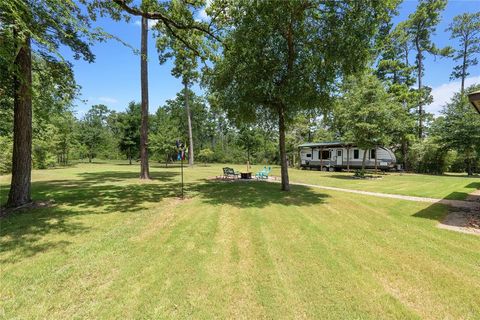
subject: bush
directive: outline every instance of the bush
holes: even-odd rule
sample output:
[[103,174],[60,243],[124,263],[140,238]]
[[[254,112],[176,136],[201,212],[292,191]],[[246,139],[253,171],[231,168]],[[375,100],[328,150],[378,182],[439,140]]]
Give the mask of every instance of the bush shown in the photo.
[[205,162],[205,163],[210,162],[211,162],[214,156],[214,152],[210,149],[208,148],[206,148],[199,151],[198,156],[199,160]]
[[354,174],[354,177],[363,178],[365,177],[365,170],[363,169],[357,169]]
[[427,138],[425,140],[414,143],[410,149],[408,159],[409,163],[409,167],[418,173],[439,174],[443,174],[448,168],[452,161],[448,156],[448,152],[442,148],[439,144],[432,140]]

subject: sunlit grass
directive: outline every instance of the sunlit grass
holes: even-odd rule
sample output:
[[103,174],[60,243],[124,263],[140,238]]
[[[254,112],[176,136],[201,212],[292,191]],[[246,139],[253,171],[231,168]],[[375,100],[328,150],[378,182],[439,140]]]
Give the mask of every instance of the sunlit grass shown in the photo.
[[[205,180],[220,174],[221,165],[185,168],[186,200],[179,199],[180,171],[177,167],[165,168],[153,164],[151,182],[138,181],[138,165],[108,164],[81,164],[63,169],[33,171],[33,195],[35,199],[55,199],[56,206],[15,215],[1,220],[0,265],[0,316],[4,318],[111,318],[242,318],[249,319],[266,318],[377,319],[382,318],[471,319],[480,318],[480,237],[435,228],[437,223],[447,212],[444,206],[356,195],[297,186],[289,193],[279,192],[279,185],[259,182],[220,182]],[[291,179],[323,184],[340,181],[342,187],[360,188],[358,183],[326,176],[334,174],[291,170]],[[390,192],[385,181],[399,181],[401,177],[392,175],[365,185],[373,188],[375,182],[380,191]],[[8,177],[0,177],[1,199],[5,200]],[[449,187],[448,193],[466,191],[460,188]],[[474,179],[458,178],[471,183]],[[438,181],[437,189],[444,184]]]
[[294,181],[313,184],[377,192],[425,197],[455,199],[461,200],[466,198],[468,194],[480,188],[480,176],[469,177],[462,174],[448,174],[440,176],[393,172],[384,174],[381,179],[368,180],[352,179],[353,173],[341,172],[327,172],[291,169],[290,172],[290,179]]

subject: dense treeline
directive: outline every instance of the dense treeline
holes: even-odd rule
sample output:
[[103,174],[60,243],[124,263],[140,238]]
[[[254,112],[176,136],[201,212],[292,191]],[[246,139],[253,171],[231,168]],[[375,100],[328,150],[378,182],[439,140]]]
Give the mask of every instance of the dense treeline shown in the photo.
[[[401,136],[413,127],[414,118],[402,109],[401,104],[389,100],[381,80],[370,74],[363,80],[356,79],[347,84],[345,90],[359,90],[336,101],[336,107],[326,118],[306,113],[301,114],[294,119],[286,135],[287,151],[291,166],[298,164],[297,145],[309,141],[328,141],[342,139],[355,142],[367,148],[373,148],[377,143],[388,146],[395,151],[398,161],[414,172],[438,174],[448,171],[455,172],[480,172],[480,118],[468,102],[465,95],[458,93],[444,108],[441,115],[430,122],[425,139],[417,139],[411,130],[407,154],[403,154]],[[53,110],[43,114],[34,113],[33,167],[39,169],[70,164],[75,161],[116,160],[128,160],[130,164],[139,162],[140,103],[131,102],[123,113],[110,110],[104,105],[94,105],[78,120],[71,109]],[[190,91],[193,137],[198,162],[244,163],[248,161],[253,164],[279,164],[277,148],[278,135],[274,123],[266,119],[262,124],[236,125],[228,120],[223,112],[209,105],[206,99]],[[188,141],[188,130],[184,105],[184,91],[178,93],[176,98],[168,101],[150,116],[150,131],[149,135],[151,158],[165,165],[177,160],[176,140]],[[0,158],[1,173],[8,173],[11,168],[11,132],[5,126],[0,137],[3,152]],[[377,107],[364,102],[363,95],[383,94],[384,98],[376,97]],[[373,110],[363,123],[359,121],[359,114]],[[466,91],[480,90],[480,86],[474,86]],[[7,120],[2,125],[12,125]]]
[[[465,13],[454,18],[444,32],[457,42],[457,47],[440,48],[432,41],[447,0],[422,0],[408,18],[394,26],[391,22],[400,0],[347,2],[335,1],[211,1],[177,2],[170,6],[168,1],[143,0],[140,5],[124,0],[66,2],[55,0],[45,0],[43,6],[31,1],[4,0],[0,6],[0,133],[0,169],[2,173],[12,172],[12,186],[8,199],[10,207],[30,202],[30,167],[41,169],[57,165],[67,165],[74,160],[126,159],[131,163],[141,161],[141,179],[149,179],[148,158],[167,164],[176,160],[175,140],[183,140],[188,147],[192,165],[194,158],[202,162],[276,163],[282,166],[282,190],[289,190],[288,167],[298,164],[297,145],[307,141],[334,140],[351,141],[364,148],[387,146],[393,149],[405,169],[417,172],[438,174],[449,171],[474,173],[480,171],[480,120],[466,100],[467,93],[478,90],[479,86],[465,87],[465,80],[477,63],[480,50],[480,13]],[[112,37],[100,30],[90,27],[98,14],[116,21],[134,16],[141,17],[141,102],[130,102],[123,112],[114,111],[103,105],[94,105],[83,117],[75,117],[74,103],[80,93],[70,63],[60,58],[59,49],[62,45],[71,49],[74,58],[93,62],[95,57],[89,45]],[[148,19],[158,22],[153,27],[160,63],[174,58],[173,75],[181,80],[185,88],[153,113],[149,110],[147,57]],[[431,90],[424,82],[426,55],[432,55],[457,62],[450,77],[461,81],[461,89],[437,117],[424,111],[432,101]],[[201,21],[195,18],[196,11],[205,7],[211,21]],[[206,93],[199,97],[190,88],[194,82],[200,82]]]

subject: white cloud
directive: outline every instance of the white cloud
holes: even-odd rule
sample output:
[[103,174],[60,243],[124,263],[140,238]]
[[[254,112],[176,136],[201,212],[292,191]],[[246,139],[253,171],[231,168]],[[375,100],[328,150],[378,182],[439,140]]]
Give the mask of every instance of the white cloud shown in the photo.
[[104,97],[99,97],[98,100],[105,103],[115,104],[119,101],[116,99],[111,97],[103,96]]
[[[148,28],[150,29],[154,27],[158,22],[158,20],[153,20],[149,19],[148,22]],[[141,25],[141,20],[136,20],[135,22],[134,20],[134,25],[140,27]]]
[[208,22],[210,21],[210,17],[207,15],[206,10],[210,5],[212,1],[213,0],[207,0],[206,2],[206,6],[199,11],[197,15],[198,20],[201,21]]
[[[454,94],[460,91],[461,81],[452,81],[454,82],[445,83],[439,86],[432,88],[433,103],[427,107],[427,111],[432,113],[437,114],[441,111],[443,106],[450,101]],[[465,89],[469,86],[480,82],[480,76],[470,77],[465,79]]]

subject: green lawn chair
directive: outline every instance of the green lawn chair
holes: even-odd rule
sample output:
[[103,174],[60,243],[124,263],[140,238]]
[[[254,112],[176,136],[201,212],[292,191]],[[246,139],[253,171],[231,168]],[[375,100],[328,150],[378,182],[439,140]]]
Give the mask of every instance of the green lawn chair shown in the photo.
[[255,176],[257,179],[261,179],[263,176],[267,171],[266,165],[261,171],[256,173]]
[[268,167],[268,170],[265,166],[262,170],[262,171],[256,173],[256,175],[255,175],[257,179],[268,179],[268,177],[271,171],[271,167]]
[[268,179],[269,175],[271,172],[271,167],[267,167],[269,168],[263,173],[262,178],[263,179]]

